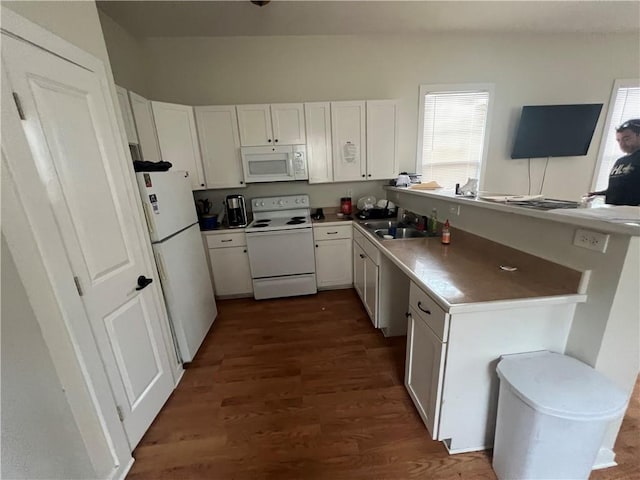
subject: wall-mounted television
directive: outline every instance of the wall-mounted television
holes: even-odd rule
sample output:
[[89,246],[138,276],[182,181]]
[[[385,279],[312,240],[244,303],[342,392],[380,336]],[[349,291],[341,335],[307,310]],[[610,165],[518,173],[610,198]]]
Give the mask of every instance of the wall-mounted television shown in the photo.
[[602,108],[602,104],[575,104],[573,105],[557,105],[523,106],[521,116],[511,156],[511,159],[526,158],[582,156],[586,155]]

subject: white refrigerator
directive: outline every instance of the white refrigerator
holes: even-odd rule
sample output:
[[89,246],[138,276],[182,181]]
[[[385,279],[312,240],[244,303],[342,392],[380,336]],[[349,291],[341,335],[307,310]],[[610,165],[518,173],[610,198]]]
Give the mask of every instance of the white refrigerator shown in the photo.
[[136,174],[160,280],[171,322],[172,330],[179,357],[184,362],[191,362],[217,315],[214,293],[209,273],[189,178],[183,170],[171,172],[140,172]]

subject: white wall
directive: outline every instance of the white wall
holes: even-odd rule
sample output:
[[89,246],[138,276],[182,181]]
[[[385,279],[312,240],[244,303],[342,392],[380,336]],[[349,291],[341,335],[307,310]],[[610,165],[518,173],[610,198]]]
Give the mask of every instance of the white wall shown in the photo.
[[135,92],[146,97],[148,94],[147,69],[145,65],[145,57],[141,42],[118,24],[102,11],[98,10],[100,22],[111,61],[111,67],[117,84],[122,87]]
[[[521,106],[528,104],[608,102],[614,78],[636,78],[640,69],[640,37],[630,34],[517,34],[483,35],[440,33],[420,36],[317,36],[171,38],[148,38],[143,43],[147,58],[150,97],[159,100],[196,105],[389,98],[400,99],[400,166],[402,170],[414,170],[417,127],[418,89],[419,84],[481,82],[495,83],[495,104],[484,186],[486,190],[517,193],[527,192],[527,161],[508,159]],[[605,116],[604,110],[587,156],[550,160],[543,193],[550,197],[576,199],[589,190]],[[539,187],[544,162],[539,159],[532,162],[535,190]]]
[[84,479],[96,476],[57,375],[37,321],[3,235],[2,234],[1,253],[2,269],[1,273],[2,319],[1,333],[2,394],[1,398],[2,424],[1,442],[2,446],[2,477],[9,479]]

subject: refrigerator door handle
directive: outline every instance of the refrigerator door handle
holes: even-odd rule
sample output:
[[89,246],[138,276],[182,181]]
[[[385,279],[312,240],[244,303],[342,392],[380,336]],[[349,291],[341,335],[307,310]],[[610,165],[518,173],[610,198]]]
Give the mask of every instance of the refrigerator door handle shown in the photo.
[[150,216],[148,204],[146,202],[142,202],[144,214],[148,229],[150,234],[154,233],[153,223]]
[[166,281],[166,277],[164,265],[163,263],[161,254],[159,252],[155,252],[156,263],[157,265],[159,275],[161,279]]

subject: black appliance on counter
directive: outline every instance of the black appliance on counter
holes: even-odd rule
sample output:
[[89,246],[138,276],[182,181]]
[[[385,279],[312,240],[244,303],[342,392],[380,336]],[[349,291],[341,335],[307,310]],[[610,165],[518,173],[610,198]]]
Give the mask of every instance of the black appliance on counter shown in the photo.
[[395,210],[390,210],[386,208],[374,207],[374,208],[363,210],[359,210],[356,216],[359,219],[365,220],[372,219],[378,219],[395,218],[396,214]]

